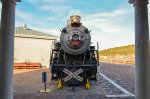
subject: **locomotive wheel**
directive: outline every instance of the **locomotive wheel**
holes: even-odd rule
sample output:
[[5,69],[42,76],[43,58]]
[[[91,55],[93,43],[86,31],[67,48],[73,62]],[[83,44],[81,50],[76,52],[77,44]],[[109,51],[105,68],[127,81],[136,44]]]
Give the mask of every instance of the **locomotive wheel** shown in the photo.
[[58,82],[57,89],[60,90],[62,89],[62,83],[61,78]]
[[88,78],[85,86],[86,90],[90,90],[90,84]]

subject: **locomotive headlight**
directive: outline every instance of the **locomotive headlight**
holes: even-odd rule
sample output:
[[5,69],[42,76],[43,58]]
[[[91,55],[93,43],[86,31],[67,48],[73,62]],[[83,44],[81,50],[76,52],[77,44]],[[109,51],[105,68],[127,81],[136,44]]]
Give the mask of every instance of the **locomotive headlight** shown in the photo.
[[75,41],[79,41],[79,36],[77,34],[73,34],[72,36],[72,40]]

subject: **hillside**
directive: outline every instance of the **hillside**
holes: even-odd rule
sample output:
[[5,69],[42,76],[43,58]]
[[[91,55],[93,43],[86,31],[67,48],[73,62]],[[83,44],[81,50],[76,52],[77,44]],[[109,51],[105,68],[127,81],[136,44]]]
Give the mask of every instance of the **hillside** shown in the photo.
[[99,52],[100,56],[113,56],[117,55],[124,56],[129,56],[134,54],[135,50],[134,49],[134,45],[133,44],[131,45],[124,46],[112,48],[104,50],[102,50]]

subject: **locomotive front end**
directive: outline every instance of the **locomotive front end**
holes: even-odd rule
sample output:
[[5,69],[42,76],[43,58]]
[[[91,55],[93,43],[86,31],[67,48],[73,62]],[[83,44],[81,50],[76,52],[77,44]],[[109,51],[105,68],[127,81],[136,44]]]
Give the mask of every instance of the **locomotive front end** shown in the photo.
[[82,54],[84,52],[89,48],[91,42],[91,38],[90,31],[86,28],[83,26],[82,25],[80,22],[80,17],[78,16],[71,16],[70,19],[71,23],[66,26],[66,27],[62,29],[60,39],[61,45],[62,43],[62,48],[66,53],[74,55]]
[[[80,21],[81,21],[81,17],[77,15],[73,15],[75,16],[71,16],[66,27],[61,30],[60,41],[59,43],[56,43],[56,47],[57,48],[53,49],[50,63],[51,67],[52,75],[52,79],[55,79],[59,81],[59,83],[64,83],[62,84],[72,86],[81,85],[88,85],[90,80],[96,80],[97,69],[98,63],[99,65],[98,58],[98,50],[95,50],[95,46],[91,46],[91,35],[89,30],[87,29],[89,28],[84,27]],[[89,89],[89,87],[86,88]]]

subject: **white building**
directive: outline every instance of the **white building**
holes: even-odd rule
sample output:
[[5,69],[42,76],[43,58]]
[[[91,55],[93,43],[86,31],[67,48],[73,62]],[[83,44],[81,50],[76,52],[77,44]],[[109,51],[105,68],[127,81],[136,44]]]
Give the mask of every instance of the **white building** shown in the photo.
[[15,29],[14,50],[14,63],[22,63],[26,62],[37,63],[41,63],[41,65],[47,67],[47,68],[49,67],[50,55],[52,49],[54,45],[54,41],[59,37],[56,36],[44,33],[34,30],[27,28],[27,26],[25,25],[22,27],[20,27]]

